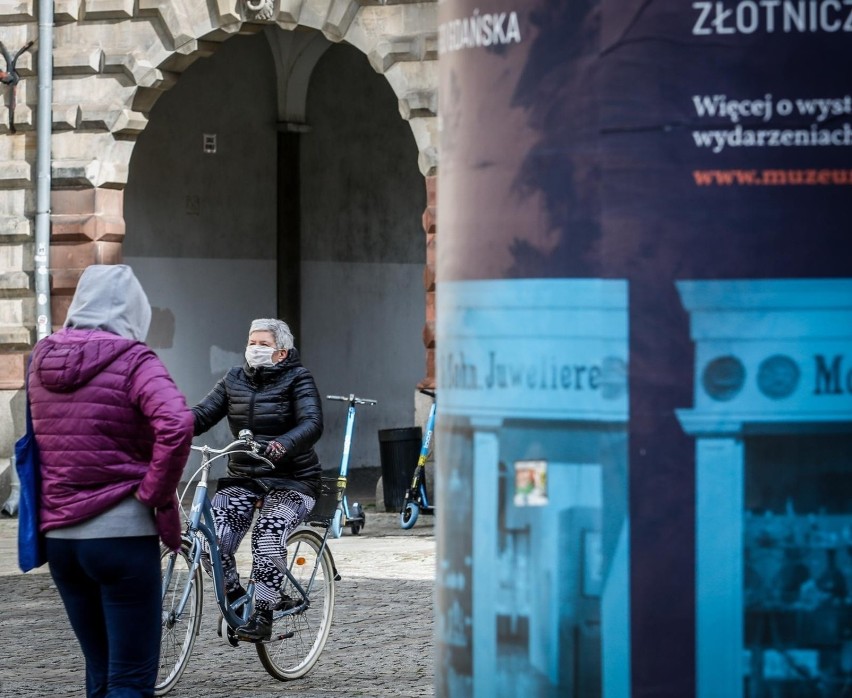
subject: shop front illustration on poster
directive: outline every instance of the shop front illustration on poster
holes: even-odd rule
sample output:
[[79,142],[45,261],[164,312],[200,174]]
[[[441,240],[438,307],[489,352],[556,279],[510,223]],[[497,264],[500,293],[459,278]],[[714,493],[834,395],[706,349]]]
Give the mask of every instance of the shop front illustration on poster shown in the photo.
[[[474,486],[469,521],[471,554],[463,556],[457,569],[448,562],[439,575],[439,657],[451,667],[440,694],[490,696],[624,696],[629,689],[629,534],[626,503],[627,341],[627,286],[620,280],[544,280],[446,282],[440,293],[440,318],[447,325],[439,352],[439,389],[442,394],[442,413],[456,434],[468,434],[464,447],[457,440],[455,453],[465,451]],[[458,614],[463,609],[467,616],[460,624]]]
[[849,463],[852,441],[852,279],[779,279],[728,281],[683,281],[676,284],[691,321],[691,336],[695,343],[695,407],[676,411],[685,431],[696,438],[697,657],[699,698],[719,695],[792,696],[819,690],[823,696],[841,696],[852,672],[852,609],[847,594],[852,585],[852,504],[849,499]]

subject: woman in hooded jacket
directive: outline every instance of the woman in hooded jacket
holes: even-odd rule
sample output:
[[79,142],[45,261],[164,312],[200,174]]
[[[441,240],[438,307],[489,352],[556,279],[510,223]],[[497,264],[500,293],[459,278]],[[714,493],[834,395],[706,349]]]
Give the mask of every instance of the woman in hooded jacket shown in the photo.
[[32,354],[28,386],[34,430],[41,461],[40,529],[45,533],[49,568],[85,657],[87,698],[152,696],[158,670],[161,606],[159,538],[172,549],[179,547],[181,527],[176,492],[191,445],[193,418],[183,396],[156,354],[144,343],[151,319],[151,308],[138,280],[127,265],[92,265],[82,273],[63,329],[37,342]]
[[290,329],[283,321],[275,319],[257,319],[250,324],[244,365],[232,368],[200,403],[193,407],[196,434],[204,433],[226,416],[233,436],[247,428],[263,446],[262,454],[274,463],[275,469],[269,473],[258,469],[259,462],[245,454],[231,454],[229,464],[229,477],[220,479],[212,504],[225,577],[225,589],[229,603],[245,595],[235,563],[236,550],[251,526],[255,507],[260,506],[260,513],[252,535],[252,578],[255,582],[254,613],[244,625],[235,629],[237,636],[250,641],[267,641],[271,635],[273,609],[285,607],[291,601],[280,594],[286,562],[286,542],[289,535],[310,513],[319,494],[321,475],[320,461],[313,447],[322,434],[323,422],[320,398],[312,374],[301,363]]

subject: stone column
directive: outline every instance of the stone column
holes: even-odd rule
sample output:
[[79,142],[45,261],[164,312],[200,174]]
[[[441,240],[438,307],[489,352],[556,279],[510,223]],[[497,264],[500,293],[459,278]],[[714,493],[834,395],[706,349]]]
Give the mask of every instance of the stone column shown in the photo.
[[427,199],[427,205],[422,217],[424,230],[426,235],[426,261],[424,271],[424,283],[426,316],[423,334],[423,339],[426,350],[426,375],[418,387],[435,389],[435,368],[436,284],[436,253],[437,175],[425,176]]
[[123,216],[123,190],[94,187],[83,189],[53,191],[51,195],[52,217],[50,260],[52,286],[51,311],[54,330],[61,328],[80,276],[85,268],[93,264],[114,264],[122,262],[122,245],[125,232],[125,224]]

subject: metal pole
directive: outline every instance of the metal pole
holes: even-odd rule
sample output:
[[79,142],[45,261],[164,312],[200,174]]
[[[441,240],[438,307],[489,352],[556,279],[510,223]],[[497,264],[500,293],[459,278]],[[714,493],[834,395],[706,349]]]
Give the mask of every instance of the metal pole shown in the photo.
[[50,288],[49,267],[51,170],[52,98],[52,74],[54,13],[53,0],[39,0],[38,84],[37,133],[37,178],[35,232],[35,278],[37,330],[37,341],[51,333]]
[[[52,74],[54,13],[53,0],[39,0],[38,85],[36,162],[37,174],[34,265],[35,269],[36,319],[37,341],[51,333],[49,260],[51,169],[52,99]],[[11,493],[2,508],[2,512],[13,516],[17,514],[20,488],[13,455],[11,469]]]

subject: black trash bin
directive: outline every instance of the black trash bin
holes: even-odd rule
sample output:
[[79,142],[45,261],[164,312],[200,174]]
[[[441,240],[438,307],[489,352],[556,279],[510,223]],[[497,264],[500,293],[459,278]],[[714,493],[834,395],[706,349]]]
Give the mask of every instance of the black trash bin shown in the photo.
[[418,460],[422,441],[422,427],[407,427],[403,428],[378,430],[385,510],[389,512],[399,512],[402,508],[406,489],[408,488]]

